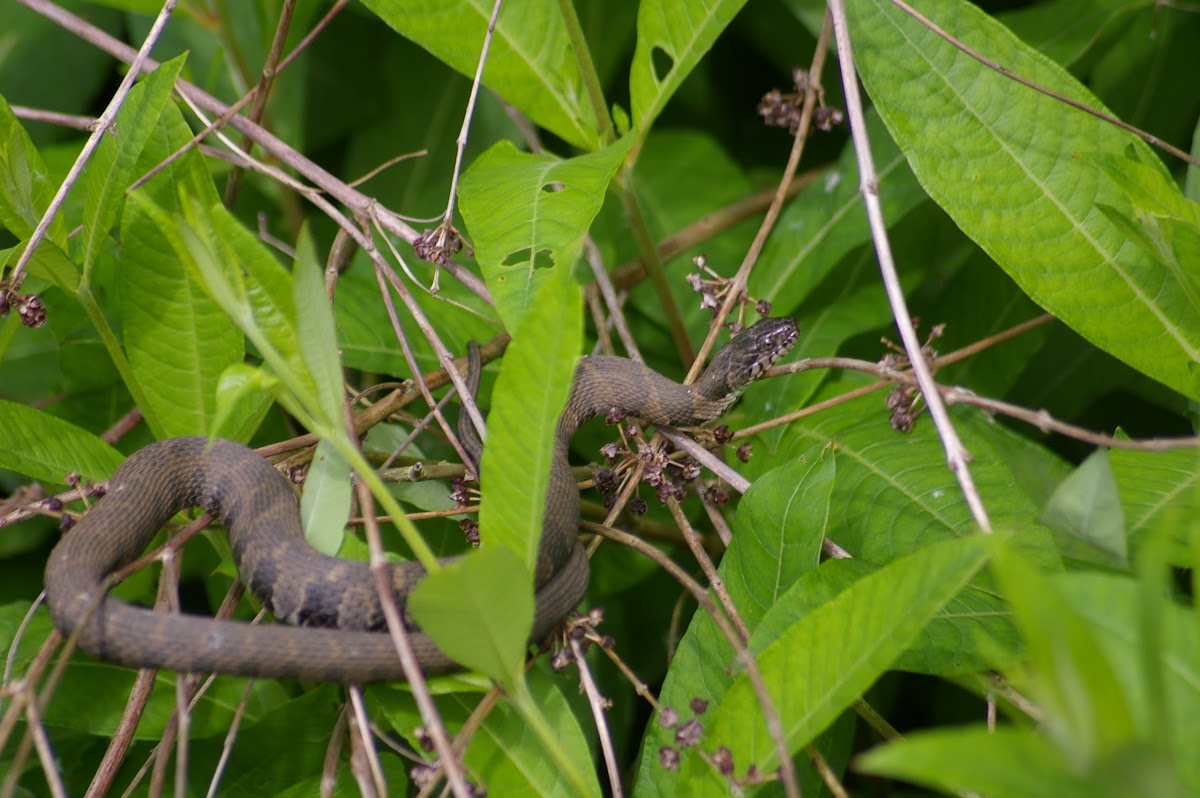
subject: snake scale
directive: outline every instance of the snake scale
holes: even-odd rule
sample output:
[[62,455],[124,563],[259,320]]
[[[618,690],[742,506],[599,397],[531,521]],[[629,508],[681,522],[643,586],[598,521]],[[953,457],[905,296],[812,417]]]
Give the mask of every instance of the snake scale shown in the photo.
[[[233,442],[200,438],[174,438],[155,443],[128,457],[110,479],[107,494],[66,534],[51,554],[45,572],[46,597],[54,623],[64,635],[78,634],[78,646],[96,658],[128,666],[319,681],[366,682],[401,680],[403,676],[366,563],[343,560],[320,554],[303,539],[296,496],[290,482],[255,452]],[[586,419],[616,411],[654,423],[681,426],[698,424],[721,415],[748,384],[791,347],[798,334],[791,318],[766,318],[739,334],[720,350],[696,384],[683,386],[634,361],[608,356],[582,357],[575,372],[570,397],[557,427],[536,572],[536,618],[531,641],[541,641],[581,602],[589,579],[588,559],[577,537],[580,498],[568,460],[569,439]],[[254,625],[187,614],[160,613],[106,596],[111,576],[141,555],[161,526],[182,509],[196,505],[215,512],[227,529],[234,561],[245,584],[270,612],[293,625]],[[459,667],[405,616],[417,658],[427,675]],[[391,581],[399,607],[425,571],[418,563],[391,564]]]

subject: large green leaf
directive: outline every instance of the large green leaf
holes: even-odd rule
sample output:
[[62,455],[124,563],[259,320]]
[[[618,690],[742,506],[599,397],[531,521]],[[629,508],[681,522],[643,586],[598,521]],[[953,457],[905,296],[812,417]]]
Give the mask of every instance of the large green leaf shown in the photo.
[[801,457],[768,473],[753,483],[738,506],[735,541],[723,561],[724,579],[748,628],[754,629],[765,613],[804,574],[816,568],[819,559],[822,540],[828,530],[830,502],[836,471],[836,461],[833,451],[815,445]]
[[[549,798],[571,795],[570,784],[523,718],[509,701],[501,701],[489,712],[472,736],[463,758],[473,780],[486,787],[491,796],[542,796]],[[553,733],[574,761],[588,762],[590,753],[577,709],[569,703],[566,691],[575,692],[573,685],[539,667],[528,672],[529,691],[553,728]],[[392,728],[416,744],[412,730],[425,724],[410,693],[397,690],[377,690],[370,696],[380,703]],[[460,727],[477,707],[478,693],[461,691],[437,697],[438,711],[451,731]],[[591,795],[601,793],[593,770],[586,770]]]
[[[787,749],[794,754],[819,734],[886,670],[936,612],[958,593],[987,559],[987,541],[978,536],[933,545],[887,566],[857,582],[829,602],[792,625],[785,634],[756,655],[756,661],[780,722]],[[741,776],[752,763],[763,773],[773,772],[779,764],[775,746],[764,724],[760,703],[745,674],[736,681],[708,719],[702,745],[708,752],[725,745],[731,752],[735,776]],[[683,788],[703,790],[703,794],[723,794],[728,783],[699,757],[690,755],[682,769]]]
[[[1104,164],[1131,158],[1149,168],[1163,184],[1170,181],[1151,149],[1134,136],[1017,84],[966,56],[895,6],[879,0],[853,0],[847,5],[857,64],[871,97],[925,189],[988,254],[1035,300],[1096,345],[1191,398],[1200,398],[1200,375],[1193,369],[1200,356],[1200,311],[1183,283],[1142,249],[1128,244],[1126,235],[1108,216],[1134,216],[1128,193],[1104,174]],[[959,40],[1014,72],[1090,107],[1102,105],[1063,69],[1025,45],[972,4],[958,0],[926,0],[918,8]]]
[[[217,202],[216,190],[198,152],[189,150],[135,193],[135,201],[126,204],[121,219],[121,258],[115,282],[119,305],[124,350],[144,400],[141,410],[164,435],[193,435],[210,433],[216,412],[216,387],[224,370],[244,358],[243,336],[193,276],[170,242],[169,231],[161,217],[147,209],[150,204],[164,212],[178,212],[180,195],[201,197],[211,204]],[[190,140],[192,134],[178,109],[165,105],[151,134],[146,139],[134,172],[140,175]]]
[[[778,598],[816,566],[827,521],[835,467],[833,454],[817,444],[793,459],[761,476],[748,490],[739,505],[732,542],[719,568],[731,598],[747,628],[753,631]],[[659,696],[660,703],[681,713],[693,699],[718,702],[736,678],[727,667],[733,657],[731,648],[706,612],[696,612],[671,662],[671,666]],[[659,766],[658,749],[673,744],[674,731],[653,722],[646,727],[638,776],[638,790],[659,795],[674,795],[680,791],[679,772]]]
[[[939,675],[965,674],[1010,665],[1019,657],[1020,644],[1006,605],[992,593],[973,587],[968,587],[948,602],[919,634],[894,664],[894,669]],[[761,650],[783,635],[796,621],[820,607],[857,582],[879,569],[871,564],[853,558],[830,560],[802,576],[771,608],[762,619],[752,638],[752,649]]]
[[123,459],[118,452],[95,435],[47,413],[24,405],[0,399],[0,466],[52,484],[63,484],[66,473],[75,472],[85,479],[95,481],[107,479]]
[[1103,652],[1093,629],[1062,599],[1058,584],[1008,552],[998,552],[993,568],[1004,593],[1011,604],[1015,621],[1028,648],[1029,674],[1022,688],[1028,690],[1046,713],[1045,724],[1052,738],[1072,757],[1086,762],[1134,741],[1138,736],[1134,696],[1122,688],[1111,661]]
[[1064,755],[1032,731],[1007,728],[993,730],[977,726],[920,732],[874,749],[856,763],[866,773],[928,785],[953,794],[980,794],[995,798],[1116,798],[1129,795],[1127,784],[1116,784],[1080,775]]
[[[890,429],[882,395],[870,395],[790,425],[781,444],[781,454],[805,450],[815,443],[835,443],[838,456],[838,477],[833,496],[830,537],[853,556],[874,564],[883,564],[936,541],[976,534],[977,528],[952,472],[946,467],[945,451],[931,423],[921,417],[913,433],[901,434]],[[1057,568],[1058,557],[1048,530],[1036,523],[1036,509],[1023,493],[1013,489],[1014,475],[984,437],[971,427],[959,425],[960,438],[974,457],[970,472],[995,527],[1014,529],[1015,541],[1030,558],[1048,568]]]
[[1112,469],[1126,517],[1128,534],[1133,542],[1148,532],[1161,528],[1168,531],[1173,542],[1184,552],[1187,548],[1187,536],[1200,505],[1200,457],[1195,450],[1186,449],[1158,452],[1117,449],[1110,453]]
[[[577,61],[573,55],[564,24],[555,0],[527,0],[505,4],[497,22],[482,79],[486,85],[535,121],[569,143],[587,150],[595,150],[599,145],[598,126],[587,99]],[[451,4],[435,0],[364,0],[364,4],[400,34],[414,41],[465,76],[475,76],[485,35],[494,4],[491,0],[459,0]]]
[[633,141],[628,137],[604,150],[563,161],[519,152],[511,143],[502,140],[477,159],[463,177],[459,192],[462,213],[475,244],[476,255],[506,328],[513,330],[521,316],[528,310],[551,262],[562,268],[571,269],[579,255],[584,237],[602,204],[607,188]]
[[159,120],[174,88],[175,81],[186,59],[186,54],[163,64],[133,87],[115,120],[114,129],[103,137],[87,166],[81,182],[85,198],[82,243],[84,273],[88,274],[117,219],[124,202],[124,195],[135,176],[134,170],[145,143],[159,127]]
[[[1200,794],[1200,626],[1196,625],[1194,611],[1158,594],[1147,595],[1147,586],[1125,576],[1096,572],[1066,573],[1055,580],[1055,591],[1067,607],[1088,624],[1091,634],[1107,660],[1122,694],[1129,696],[1137,717],[1139,735],[1145,740],[1166,739],[1181,781],[1193,795]],[[1161,679],[1162,701],[1166,710],[1161,716],[1152,711],[1151,682]],[[1153,604],[1150,615],[1146,613],[1143,603],[1148,597]],[[1151,623],[1159,627],[1155,634],[1146,627]],[[1147,674],[1147,667],[1157,670],[1156,674]]]
[[408,606],[417,622],[447,655],[469,669],[481,673],[507,688],[520,678],[528,639],[534,620],[534,599],[529,569],[519,560],[511,549],[501,546],[490,546],[458,559],[422,579],[409,597]]
[[537,301],[516,327],[496,384],[481,467],[481,486],[484,497],[480,515],[480,532],[484,544],[509,547],[532,574],[535,570],[558,420],[569,395],[571,380],[582,346],[582,297],[567,268],[559,265],[538,290]]

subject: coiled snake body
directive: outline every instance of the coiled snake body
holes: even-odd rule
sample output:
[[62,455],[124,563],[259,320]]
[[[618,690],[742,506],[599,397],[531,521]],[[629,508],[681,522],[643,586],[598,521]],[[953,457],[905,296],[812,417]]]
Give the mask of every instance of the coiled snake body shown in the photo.
[[[66,635],[78,632],[78,646],[95,657],[127,666],[323,681],[364,682],[404,679],[366,563],[331,558],[312,549],[302,536],[297,500],[289,482],[262,457],[237,443],[180,437],[153,444],[130,456],[113,474],[106,496],[66,535],[51,554],[45,572],[46,599],[55,625]],[[763,319],[724,346],[696,384],[682,387],[641,364],[615,357],[584,357],[576,369],[570,397],[557,429],[536,572],[536,617],[531,640],[541,640],[582,600],[589,577],[588,559],[578,539],[579,497],[568,461],[568,443],[583,420],[616,410],[655,423],[681,426],[701,423],[723,413],[746,386],[793,345],[797,329],[790,318]],[[137,558],[166,521],[180,510],[193,505],[215,511],[228,530],[233,557],[243,581],[273,614],[295,625],[253,625],[183,614],[163,614],[105,596],[109,576]],[[415,626],[409,635],[424,673],[452,671],[458,666]],[[425,571],[416,562],[391,565],[391,581],[399,607]]]

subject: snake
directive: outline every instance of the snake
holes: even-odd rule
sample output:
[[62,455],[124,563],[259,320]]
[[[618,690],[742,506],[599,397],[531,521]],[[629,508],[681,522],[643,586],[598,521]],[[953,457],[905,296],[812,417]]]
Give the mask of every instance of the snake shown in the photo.
[[[128,456],[110,478],[105,495],[63,536],[47,560],[44,585],[49,612],[57,629],[95,659],[129,667],[347,683],[398,681],[405,679],[368,563],[331,557],[314,549],[304,538],[296,493],[290,481],[258,453],[233,441],[181,436],[153,443]],[[696,382],[684,386],[635,361],[613,356],[584,356],[576,365],[568,401],[556,427],[535,576],[535,617],[530,643],[542,642],[583,600],[590,577],[589,560],[578,535],[580,496],[568,458],[569,441],[583,422],[598,415],[634,416],[658,425],[695,426],[724,414],[746,386],[789,350],[798,335],[793,319],[769,316],[742,331],[721,348]],[[107,593],[115,574],[138,559],[163,526],[179,512],[195,506],[213,512],[226,529],[232,557],[244,585],[282,624],[256,624],[177,612],[161,612],[125,602]],[[461,669],[408,616],[405,599],[426,572],[418,562],[388,563],[390,584],[417,661],[424,675],[435,675]],[[478,362],[469,381],[472,394],[478,384]]]

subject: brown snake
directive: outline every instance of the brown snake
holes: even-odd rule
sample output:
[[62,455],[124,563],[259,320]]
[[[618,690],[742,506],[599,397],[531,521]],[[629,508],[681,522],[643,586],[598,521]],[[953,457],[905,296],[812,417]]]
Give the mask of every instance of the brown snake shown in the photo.
[[[290,483],[257,453],[233,442],[180,437],[155,443],[130,456],[113,474],[106,496],[66,535],[50,555],[45,574],[46,597],[54,623],[64,635],[78,634],[78,647],[97,658],[128,666],[320,681],[371,682],[404,679],[366,563],[333,558],[317,552],[303,539],[296,497]],[[763,319],[721,349],[696,384],[683,387],[645,366],[618,357],[583,357],[575,372],[570,397],[557,428],[535,577],[537,610],[531,641],[540,641],[581,602],[589,579],[588,559],[577,537],[580,500],[568,459],[568,442],[585,419],[615,411],[659,424],[695,425],[723,414],[747,385],[790,348],[798,335],[794,321],[784,318]],[[233,557],[243,581],[270,612],[296,626],[250,624],[191,615],[155,612],[105,595],[110,576],[137,558],[171,516],[192,505],[215,511],[227,529]],[[405,616],[418,661],[427,675],[459,667]],[[404,610],[406,596],[426,571],[416,562],[390,565],[396,602]]]

